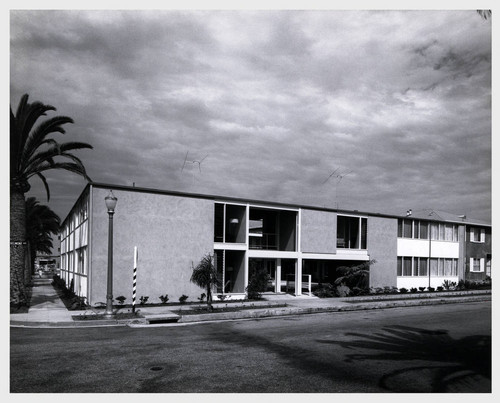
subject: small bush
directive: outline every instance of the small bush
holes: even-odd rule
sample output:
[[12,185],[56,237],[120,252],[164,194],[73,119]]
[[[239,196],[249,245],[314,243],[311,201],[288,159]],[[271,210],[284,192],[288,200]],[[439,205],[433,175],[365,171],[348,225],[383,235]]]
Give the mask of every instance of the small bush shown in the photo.
[[370,288],[370,293],[373,294],[382,294],[384,293],[384,289],[380,287],[372,288],[374,287]]
[[353,296],[360,296],[369,294],[369,290],[364,288],[356,287],[352,287],[350,295]]
[[224,301],[227,297],[228,299],[228,295],[226,294],[219,294],[218,296],[217,294],[217,298],[221,301]]
[[120,303],[118,304],[123,305],[125,300],[126,300],[126,297],[122,296],[118,296],[117,298],[116,296],[116,300]]
[[445,290],[449,290],[454,289],[456,288],[457,284],[456,282],[453,282],[449,280],[444,280],[442,285]]
[[86,297],[77,296],[75,295],[71,300],[70,306],[70,310],[74,310],[85,309],[87,306],[86,301],[85,303]]
[[205,292],[204,294],[203,292],[198,299],[200,302],[201,303],[203,303],[206,296]]
[[435,290],[435,288],[433,287],[427,287],[427,290],[430,292],[434,292]]
[[427,287],[419,287],[417,288],[421,291],[419,292],[424,292],[426,288]]
[[140,299],[140,305],[145,305],[147,302],[149,298],[149,296],[141,296]]
[[163,295],[159,296],[159,300],[160,299],[162,304],[166,304],[167,303],[169,299],[168,294]]
[[189,297],[188,296],[183,294],[180,298],[179,296],[179,302],[182,304],[184,304]]
[[248,299],[257,300],[262,297],[262,293],[266,291],[269,278],[267,271],[264,267],[257,264],[252,264],[251,271],[251,275],[249,279],[248,286],[246,287],[247,295]]
[[318,285],[318,287],[313,291],[313,295],[314,295],[320,298],[327,298],[336,297],[336,294],[335,289],[333,285],[328,283],[323,283],[325,284]]
[[403,294],[408,292],[408,289],[407,289],[403,287],[399,289],[399,292]]
[[389,286],[385,286],[384,289],[384,294],[394,294],[399,292],[398,288],[394,286],[390,287]]
[[418,291],[418,289],[414,287],[413,286],[410,290],[411,293],[417,293]]
[[439,286],[435,289],[439,292],[440,292],[444,290],[445,289],[441,286]]
[[336,294],[340,297],[346,297],[350,295],[351,291],[351,290],[348,286],[344,285],[340,285],[336,287]]

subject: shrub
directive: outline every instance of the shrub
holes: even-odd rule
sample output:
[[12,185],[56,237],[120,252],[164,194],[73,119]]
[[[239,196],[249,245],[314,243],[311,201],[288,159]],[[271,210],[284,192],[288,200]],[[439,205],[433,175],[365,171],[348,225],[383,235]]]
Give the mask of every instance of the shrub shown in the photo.
[[257,262],[252,261],[251,270],[251,274],[248,285],[246,288],[248,299],[260,299],[262,294],[262,293],[266,291],[269,278],[266,268],[262,265],[255,263]]
[[438,286],[436,289],[438,292],[443,291],[444,288],[442,286]]
[[417,293],[418,291],[418,289],[414,287],[413,286],[410,290],[411,293]]
[[313,295],[314,295],[320,298],[327,298],[336,297],[336,294],[335,289],[333,285],[328,283],[323,283],[325,284],[318,285],[318,287],[313,291]]
[[356,291],[357,295],[365,294],[369,292],[369,272],[370,266],[377,262],[374,260],[355,265],[349,267],[345,266],[338,267],[336,270],[338,277],[335,281],[334,284],[338,286],[343,285],[347,286],[351,290],[350,293],[354,293],[354,289],[356,288],[363,291]]
[[71,299],[70,310],[74,310],[83,309],[87,307],[87,305],[85,301],[87,297],[77,296],[76,295]]
[[422,292],[424,292],[426,288],[427,287],[418,287],[418,289]]
[[183,294],[180,298],[179,296],[179,302],[182,304],[184,304],[189,297],[188,296]]
[[369,294],[369,290],[365,288],[353,287],[350,294],[352,296],[360,296]]
[[399,292],[398,288],[394,286],[390,287],[389,286],[385,286],[383,290],[383,293],[386,294],[394,294]]
[[458,283],[456,289],[461,290],[465,290],[470,289],[474,286],[473,285],[471,281],[461,279]]
[[205,292],[204,294],[203,292],[198,299],[200,302],[201,303],[203,303],[206,296]]
[[403,287],[399,289],[399,292],[403,294],[408,292],[408,289],[407,289]]
[[435,290],[435,288],[433,287],[427,287],[427,290],[430,292],[434,292]]
[[166,304],[167,303],[169,299],[168,294],[163,295],[159,296],[159,300],[160,299],[162,304]]
[[221,301],[223,301],[229,296],[226,294],[220,294],[218,296],[217,294],[217,298]]
[[149,296],[141,296],[140,299],[140,305],[145,305],[147,302],[149,298]]
[[126,297],[122,296],[118,296],[117,298],[116,296],[116,300],[120,303],[118,304],[123,305],[125,300],[126,300]]
[[336,287],[336,294],[340,297],[346,297],[350,295],[351,291],[349,287],[345,285],[340,285]]
[[442,287],[446,290],[455,289],[457,285],[457,283],[449,280],[444,280],[443,283]]
[[375,294],[382,294],[384,293],[384,289],[380,287],[372,288],[374,287],[370,288],[370,293]]

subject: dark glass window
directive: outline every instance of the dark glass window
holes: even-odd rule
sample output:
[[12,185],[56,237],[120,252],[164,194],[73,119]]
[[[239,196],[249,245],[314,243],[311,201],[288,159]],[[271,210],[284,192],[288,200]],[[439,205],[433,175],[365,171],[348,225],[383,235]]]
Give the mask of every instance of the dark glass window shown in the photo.
[[217,203],[215,204],[214,223],[214,242],[223,242],[224,240],[224,204]]

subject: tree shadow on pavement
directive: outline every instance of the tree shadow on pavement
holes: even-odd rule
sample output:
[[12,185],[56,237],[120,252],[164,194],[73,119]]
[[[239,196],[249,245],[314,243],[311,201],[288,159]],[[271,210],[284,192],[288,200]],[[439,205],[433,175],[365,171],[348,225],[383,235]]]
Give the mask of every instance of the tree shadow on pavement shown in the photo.
[[477,335],[457,339],[451,338],[446,330],[430,330],[396,325],[382,328],[382,332],[369,335],[357,333],[346,333],[346,336],[351,336],[358,339],[347,341],[316,340],[321,343],[335,344],[350,350],[364,349],[373,351],[369,353],[355,353],[346,355],[346,362],[359,360],[410,361],[417,360],[445,364],[441,365],[435,364],[410,367],[393,371],[382,376],[378,384],[383,388],[395,392],[423,392],[427,393],[446,392],[458,393],[463,392],[471,392],[480,393],[491,392],[491,336]]

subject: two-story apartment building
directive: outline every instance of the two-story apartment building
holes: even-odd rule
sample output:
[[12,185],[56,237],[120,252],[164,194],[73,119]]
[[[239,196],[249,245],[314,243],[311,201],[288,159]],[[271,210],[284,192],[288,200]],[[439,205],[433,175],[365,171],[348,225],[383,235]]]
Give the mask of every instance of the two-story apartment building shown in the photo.
[[445,280],[455,281],[474,275],[477,279],[491,267],[491,226],[476,223],[474,227],[467,221],[454,216],[456,221],[436,215],[423,217],[416,215],[403,217],[361,212],[197,194],[191,194],[153,189],[91,183],[84,190],[63,223],[61,233],[61,275],[69,286],[72,281],[75,293],[87,297],[88,303],[105,302],[108,246],[108,216],[104,200],[111,190],[118,200],[114,217],[114,248],[113,295],[131,298],[134,257],[134,247],[138,248],[137,296],[149,296],[149,301],[155,302],[160,295],[168,294],[172,302],[184,294],[195,300],[203,291],[189,281],[193,268],[207,253],[214,254],[222,286],[215,291],[234,299],[244,298],[251,271],[257,266],[265,267],[270,277],[269,292],[290,292],[299,295],[310,290],[312,284],[335,281],[337,268],[375,260],[370,269],[370,287],[396,287],[439,286]]

